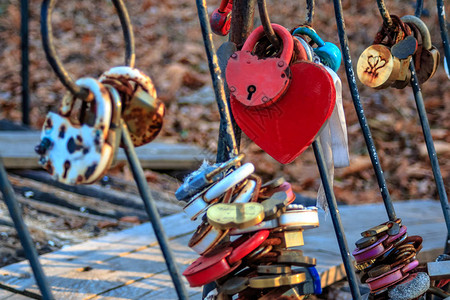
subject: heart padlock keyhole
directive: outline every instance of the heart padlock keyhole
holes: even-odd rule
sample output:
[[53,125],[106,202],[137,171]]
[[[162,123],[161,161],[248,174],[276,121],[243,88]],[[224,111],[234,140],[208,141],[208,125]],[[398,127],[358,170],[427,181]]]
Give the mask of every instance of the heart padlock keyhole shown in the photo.
[[256,87],[254,85],[250,85],[249,87],[248,85],[247,91],[248,93],[247,100],[251,100],[251,99],[253,95],[256,91]]

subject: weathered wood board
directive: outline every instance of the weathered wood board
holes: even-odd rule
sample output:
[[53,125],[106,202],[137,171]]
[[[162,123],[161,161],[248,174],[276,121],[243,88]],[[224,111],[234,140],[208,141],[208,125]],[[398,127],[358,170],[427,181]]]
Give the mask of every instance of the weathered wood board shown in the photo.
[[[176,294],[152,229],[148,223],[127,230],[63,249],[59,251],[42,256],[41,261],[53,290],[56,299],[106,299],[110,300],[129,299],[176,299]],[[439,202],[431,200],[402,201],[394,204],[397,214],[408,228],[408,235],[422,235],[424,242],[421,257],[430,260],[442,251],[446,235],[444,220]],[[305,246],[300,247],[307,256],[317,257],[317,267],[322,279],[322,286],[327,286],[345,277],[345,273],[330,216],[320,212],[320,228],[304,231]],[[354,249],[354,242],[358,239],[362,230],[386,221],[387,216],[381,203],[356,206],[340,206],[340,213],[347,239],[350,252]],[[162,222],[181,271],[185,269],[198,255],[186,246],[195,225],[182,213],[163,218]],[[19,293],[39,294],[29,267],[25,261],[0,269],[0,286],[6,286],[10,289],[14,289]],[[188,292],[192,299],[200,299],[200,288],[188,288]],[[0,299],[10,299],[11,293],[6,291],[5,298],[0,292]]]
[[[136,152],[144,168],[159,169],[171,169],[175,170],[190,169],[196,169],[204,159],[214,160],[214,156],[209,152],[196,146],[171,142],[164,139],[159,139],[149,144],[136,148]],[[17,169],[25,169],[42,168],[38,163],[38,156],[33,149],[40,143],[40,131],[0,131],[0,155],[3,159],[4,164],[6,168]],[[126,157],[123,149],[120,149],[115,161],[126,161]],[[11,147],[11,145],[22,145],[19,147]]]

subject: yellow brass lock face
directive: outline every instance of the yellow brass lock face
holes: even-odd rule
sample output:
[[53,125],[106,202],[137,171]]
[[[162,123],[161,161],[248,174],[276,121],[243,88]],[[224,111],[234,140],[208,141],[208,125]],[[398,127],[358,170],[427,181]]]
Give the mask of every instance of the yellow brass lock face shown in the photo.
[[208,222],[213,226],[218,229],[227,229],[236,228],[241,229],[249,227],[257,224],[263,221],[264,217],[264,207],[260,203],[250,202],[248,203],[221,203],[214,205],[208,209],[207,214]]
[[284,275],[274,275],[260,276],[254,277],[249,279],[249,287],[258,289],[271,288],[289,285],[295,285],[305,281],[306,277],[305,273],[301,272],[301,273],[288,274]]
[[380,89],[390,86],[398,77],[400,69],[400,64],[399,60],[392,56],[389,47],[379,44],[369,46],[360,56],[357,65],[357,73],[358,77],[363,84],[371,88]]
[[306,267],[315,266],[316,264],[316,259],[311,257],[305,256],[304,256],[302,251],[300,250],[278,250],[280,254],[277,258],[277,263],[289,264],[297,266],[308,266]]
[[291,230],[287,231],[284,231],[271,233],[270,237],[276,237],[280,238],[282,244],[276,245],[276,248],[288,248],[302,246],[304,245],[303,232],[303,230]]
[[272,265],[259,265],[257,268],[257,272],[260,274],[288,274],[292,272],[291,267],[292,266],[287,265],[276,264]]

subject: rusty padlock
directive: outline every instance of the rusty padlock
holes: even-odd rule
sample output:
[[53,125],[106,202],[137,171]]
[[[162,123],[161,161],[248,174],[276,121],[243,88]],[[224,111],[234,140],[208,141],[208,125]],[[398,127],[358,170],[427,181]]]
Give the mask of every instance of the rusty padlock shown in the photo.
[[111,69],[101,75],[100,82],[111,85],[119,91],[122,99],[123,108],[122,117],[126,124],[130,133],[130,136],[135,147],[141,146],[150,142],[158,135],[162,127],[165,110],[164,104],[157,97],[155,88],[151,79],[145,74],[138,69],[125,66],[111,68]]
[[229,33],[230,29],[231,22],[232,0],[222,0],[219,8],[215,9],[211,15],[210,20],[211,30],[216,34],[221,36],[225,36]]
[[[398,16],[391,15],[395,28],[388,28],[385,23],[377,34],[373,44],[363,51],[358,60],[357,67],[357,73],[358,77],[363,84],[374,89],[380,89],[387,88],[396,82],[397,87],[402,88],[397,81],[408,82],[409,68],[409,59],[402,60],[391,54],[391,47],[404,39],[407,35],[407,28]],[[387,38],[387,42],[382,41]]]
[[53,177],[56,180],[66,184],[81,184],[91,183],[98,179],[108,168],[114,154],[113,147],[107,141],[110,125],[112,113],[111,99],[107,89],[99,82],[95,79],[91,78],[81,78],[75,82],[80,87],[88,89],[94,96],[95,114],[94,125],[85,124],[82,120],[75,120],[70,118],[74,106],[75,98],[71,93],[67,93],[64,97],[58,113],[50,112],[47,116],[42,129],[41,136],[41,143],[35,149],[40,156],[40,163]]
[[232,55],[228,62],[226,70],[226,78],[232,97],[244,105],[254,107],[262,107],[267,106],[277,101],[287,90],[291,81],[291,73],[289,65],[292,57],[294,44],[292,36],[287,29],[280,25],[272,24],[273,29],[280,39],[282,43],[281,48],[275,56],[267,57],[258,57],[254,52],[255,47],[264,36],[264,30],[262,25],[253,31],[244,44],[242,50],[238,51]]
[[418,79],[421,85],[434,75],[439,65],[440,59],[440,54],[436,47],[431,43],[431,39],[429,31],[426,25],[422,20],[417,17],[410,15],[408,15],[401,18],[402,21],[406,23],[416,27],[420,34],[422,42],[419,46],[417,53],[415,56],[420,55],[419,57],[414,57],[414,61]]

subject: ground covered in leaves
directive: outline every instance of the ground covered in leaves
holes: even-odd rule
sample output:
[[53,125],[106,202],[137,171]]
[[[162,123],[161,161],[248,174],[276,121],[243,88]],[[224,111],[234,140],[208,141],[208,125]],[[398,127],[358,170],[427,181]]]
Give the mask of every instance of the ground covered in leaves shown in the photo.
[[[156,85],[159,97],[166,103],[167,111],[162,137],[178,141],[197,144],[211,151],[216,152],[219,118],[210,88],[211,84],[194,1],[161,1],[144,0],[126,2],[134,27],[136,42],[137,66],[152,77]],[[417,115],[411,88],[376,90],[367,88],[357,81],[363,104],[393,199],[437,198],[436,189]],[[53,12],[53,26],[57,52],[72,77],[97,76],[109,68],[123,63],[123,39],[119,21],[111,1],[86,1],[66,2],[60,1]],[[345,71],[342,66],[339,71],[344,86],[343,93],[349,136],[352,166],[337,171],[335,189],[338,200],[347,204],[381,201],[380,196],[346,81]],[[0,63],[3,71],[0,75],[0,118],[20,121],[21,82],[20,71],[20,9],[18,1],[2,1],[0,8]],[[30,3],[30,53],[31,121],[34,128],[40,128],[47,112],[56,108],[65,92],[46,61],[40,38],[40,1]],[[423,95],[447,190],[450,188],[450,94],[449,83],[441,66],[435,76],[423,86]],[[244,136],[241,150],[247,154],[247,161],[255,161],[258,173],[267,179],[282,175],[291,181],[296,191],[314,196],[319,184],[319,178],[312,151],[308,150],[291,164],[281,165],[271,158]],[[375,2],[357,1],[343,1],[346,25],[354,67],[360,53],[371,43],[381,23]],[[305,4],[291,1],[278,5],[267,1],[272,21],[290,28],[303,22],[305,14]],[[339,44],[332,5],[324,0],[316,2],[314,27],[324,40]],[[435,5],[426,2],[423,19],[430,28],[433,44],[442,50]],[[414,1],[392,1],[388,3],[391,14],[404,15],[414,13]],[[216,49],[226,38],[214,37]],[[208,10],[212,11],[219,3],[211,1]]]

